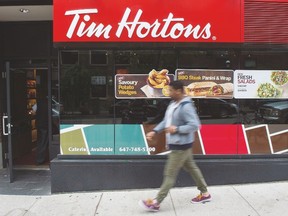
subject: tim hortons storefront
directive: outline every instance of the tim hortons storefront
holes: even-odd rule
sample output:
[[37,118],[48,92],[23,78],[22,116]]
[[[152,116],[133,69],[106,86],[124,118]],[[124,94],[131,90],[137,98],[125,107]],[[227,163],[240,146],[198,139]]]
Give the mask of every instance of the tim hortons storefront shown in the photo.
[[[52,192],[159,187],[161,182],[164,162],[169,151],[165,149],[165,135],[160,133],[154,142],[145,140],[145,133],[153,128],[162,118],[168,103],[167,86],[171,80],[182,80],[185,85],[186,93],[193,100],[202,123],[201,129],[197,132],[193,151],[209,185],[281,180],[287,179],[288,125],[288,64],[287,60],[288,48],[288,0],[261,0],[226,0],[222,1],[206,0],[197,3],[188,0],[178,1],[165,1],[123,0],[119,1],[105,0],[86,0],[80,1],[54,0],[53,42],[58,51],[61,103],[64,109],[60,116],[60,138],[61,154],[51,162],[52,184]],[[187,174],[180,172],[176,186],[189,186],[193,184]]]

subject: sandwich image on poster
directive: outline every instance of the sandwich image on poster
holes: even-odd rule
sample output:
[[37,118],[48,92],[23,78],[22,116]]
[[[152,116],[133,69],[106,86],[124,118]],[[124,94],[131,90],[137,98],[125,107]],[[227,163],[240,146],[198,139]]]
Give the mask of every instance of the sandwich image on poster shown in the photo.
[[233,84],[233,70],[213,70],[191,69],[176,69],[176,80],[180,80],[184,83],[185,87],[186,95],[193,97],[218,98],[233,98],[234,85]]
[[235,82],[234,91],[235,98],[264,98],[262,99],[269,98],[288,98],[288,71],[264,70],[236,70],[234,74],[234,78]]
[[119,99],[122,98],[160,98],[164,98],[169,96],[169,85],[170,81],[174,80],[174,74],[167,74],[170,72],[166,69],[162,69],[158,71],[153,69],[147,73],[149,74],[117,74],[115,77],[115,97]]

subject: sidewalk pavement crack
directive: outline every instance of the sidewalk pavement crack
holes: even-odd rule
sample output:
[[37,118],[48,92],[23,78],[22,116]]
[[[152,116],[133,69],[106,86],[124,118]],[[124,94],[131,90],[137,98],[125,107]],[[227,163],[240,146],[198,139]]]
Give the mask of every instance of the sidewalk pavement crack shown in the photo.
[[35,200],[29,208],[24,211],[26,212],[22,215],[25,216],[28,212],[29,214],[32,212],[29,212],[32,207],[42,198],[40,197],[36,197],[36,199]]
[[177,216],[177,214],[175,206],[170,192],[169,193],[169,194],[172,204],[175,214],[175,216]]
[[94,215],[95,216],[96,215],[101,201],[104,193],[101,193],[101,195],[98,203],[95,210]]
[[257,210],[251,205],[247,199],[244,198],[246,197],[243,197],[241,193],[233,186],[232,187],[236,192],[237,194],[238,192],[239,196],[241,196],[244,201],[253,209],[258,216],[261,216]]

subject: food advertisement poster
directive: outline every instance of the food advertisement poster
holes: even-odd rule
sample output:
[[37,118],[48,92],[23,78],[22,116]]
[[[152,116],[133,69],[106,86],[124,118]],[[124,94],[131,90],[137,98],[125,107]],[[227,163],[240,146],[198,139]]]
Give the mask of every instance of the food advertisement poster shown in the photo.
[[278,99],[284,98],[288,98],[288,71],[264,70],[236,70],[234,74],[234,92],[235,90],[234,97],[237,98],[280,98]]
[[227,99],[229,98],[233,98],[233,70],[212,70],[190,69],[176,69],[176,79],[182,81],[185,86],[186,95],[195,98],[223,98]]
[[162,98],[170,96],[168,90],[169,88],[169,83],[174,80],[174,74],[169,74],[169,70],[163,69],[158,71],[152,68],[148,75],[144,74],[119,74],[115,76],[115,97],[119,99],[124,98]]

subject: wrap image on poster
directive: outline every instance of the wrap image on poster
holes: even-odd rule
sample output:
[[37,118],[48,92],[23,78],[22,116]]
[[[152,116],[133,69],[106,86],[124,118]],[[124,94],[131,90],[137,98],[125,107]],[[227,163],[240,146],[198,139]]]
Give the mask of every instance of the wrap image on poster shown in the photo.
[[261,98],[265,99],[266,98],[270,98],[281,99],[288,98],[288,71],[266,70],[236,70],[234,73],[234,98]]
[[233,83],[233,70],[213,70],[191,69],[176,69],[176,80],[180,80],[184,83],[186,95],[195,98],[227,98],[225,99],[233,98],[233,92],[234,88]]

